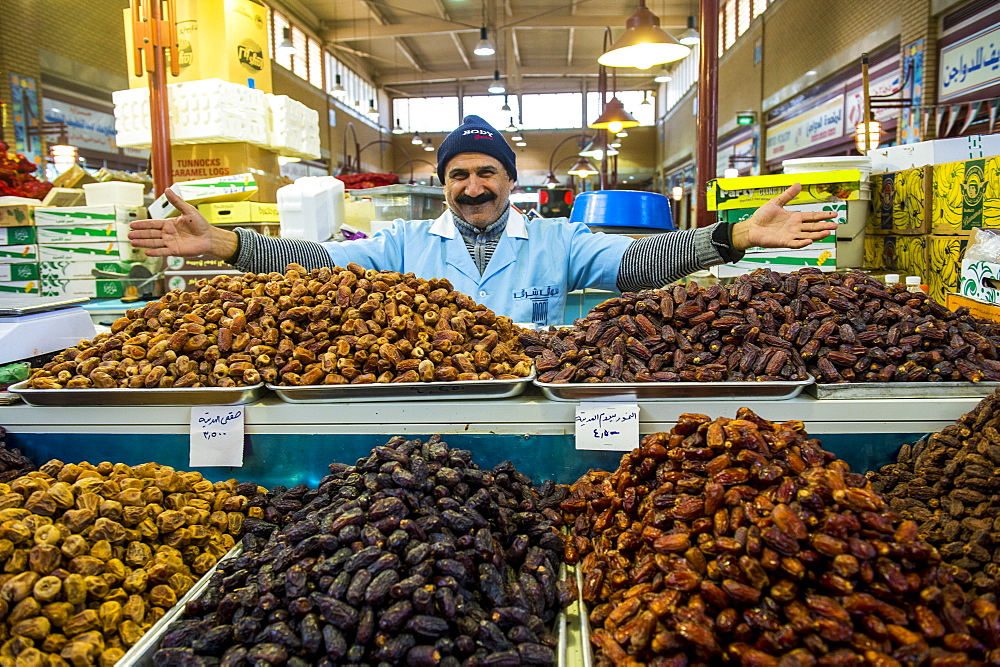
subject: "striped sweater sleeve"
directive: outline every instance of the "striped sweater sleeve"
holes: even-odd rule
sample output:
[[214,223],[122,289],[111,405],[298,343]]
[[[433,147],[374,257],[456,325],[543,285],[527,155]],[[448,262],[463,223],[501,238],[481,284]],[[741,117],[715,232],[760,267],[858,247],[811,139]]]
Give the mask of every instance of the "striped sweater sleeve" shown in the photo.
[[637,239],[626,250],[621,262],[617,286],[620,291],[638,291],[644,289],[656,289],[675,281],[688,274],[721,263],[739,261],[743,256],[743,252],[732,249],[731,226],[726,223],[717,223],[708,227],[664,233]]
[[253,231],[237,227],[235,231],[239,238],[239,247],[235,260],[231,263],[241,271],[257,273],[284,272],[289,263],[298,263],[308,270],[333,266],[330,255],[322,245],[312,241],[264,236]]

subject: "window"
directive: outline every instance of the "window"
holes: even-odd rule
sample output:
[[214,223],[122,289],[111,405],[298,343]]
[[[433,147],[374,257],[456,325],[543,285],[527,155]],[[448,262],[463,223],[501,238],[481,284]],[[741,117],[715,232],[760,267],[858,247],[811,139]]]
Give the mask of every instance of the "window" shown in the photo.
[[307,44],[308,40],[307,36],[299,28],[292,26],[292,42],[295,49],[291,59],[291,68],[292,72],[301,78],[308,80],[308,48]]
[[674,66],[672,73],[672,80],[665,84],[665,98],[663,111],[667,111],[675,106],[697,80],[698,74],[698,65],[700,58],[700,47],[695,45],[690,54]]
[[274,62],[290,70],[292,69],[292,57],[290,53],[286,53],[278,50],[278,46],[283,40],[284,31],[291,28],[290,23],[280,14],[272,11],[272,25],[271,52]]
[[310,38],[308,45],[309,82],[314,86],[322,90],[324,85],[323,68],[324,59],[323,56],[323,50],[319,42]]
[[[458,111],[458,97],[450,97],[412,98],[398,98],[393,101],[393,126],[398,119],[403,129],[411,132],[417,129],[424,132],[450,132],[459,124]],[[465,113],[470,113],[467,108]]]
[[534,94],[522,96],[524,127],[528,129],[554,129],[579,128],[581,124],[582,113],[581,109],[582,93],[556,93],[554,94]]

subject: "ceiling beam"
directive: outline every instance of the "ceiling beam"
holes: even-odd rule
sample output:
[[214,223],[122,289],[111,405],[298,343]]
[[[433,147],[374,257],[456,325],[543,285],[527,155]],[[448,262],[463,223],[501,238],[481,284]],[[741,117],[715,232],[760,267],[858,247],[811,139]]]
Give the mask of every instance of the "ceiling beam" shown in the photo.
[[[359,27],[341,22],[336,26],[331,26],[329,22],[324,22],[326,29],[321,31],[320,36],[326,42],[350,41],[369,37],[373,39],[405,37],[417,37],[450,32],[478,32],[478,27],[471,27],[466,24],[443,20],[426,20],[421,22],[378,25],[372,25],[368,35],[368,26],[364,25],[364,33],[359,32]],[[622,16],[564,15],[546,15],[532,18],[528,17],[515,17],[498,28],[502,29],[516,25],[518,29],[526,30],[548,28],[602,28],[606,26],[623,27],[624,21]],[[661,16],[661,27],[666,30],[683,30],[686,26],[686,15],[673,15]]]
[[573,55],[575,32],[575,28],[570,28],[568,31],[568,41],[567,52],[566,65],[570,67],[573,63]]
[[[418,73],[400,72],[392,78],[392,85],[397,87],[431,82],[435,83],[463,81],[491,81],[493,77],[493,69],[474,71],[455,69]],[[517,74],[522,78],[598,78],[598,69],[595,61],[592,71],[578,66],[528,66],[520,68]],[[622,85],[623,80],[633,81],[638,80],[652,81],[653,74],[652,70],[645,72],[632,69],[627,72],[618,73],[619,89],[624,89],[631,86]]]
[[464,46],[459,37],[457,32],[451,32],[451,39],[458,53],[465,65],[467,69],[471,69],[472,66],[467,54],[465,52]]
[[511,48],[514,61],[519,68],[522,63],[518,40],[517,33],[517,29],[513,29],[509,30],[511,42]]
[[[395,45],[417,71],[423,71],[425,69],[402,39],[402,35],[393,38]],[[382,12],[372,0],[364,0],[364,3],[373,19],[381,26],[389,25],[389,22]]]

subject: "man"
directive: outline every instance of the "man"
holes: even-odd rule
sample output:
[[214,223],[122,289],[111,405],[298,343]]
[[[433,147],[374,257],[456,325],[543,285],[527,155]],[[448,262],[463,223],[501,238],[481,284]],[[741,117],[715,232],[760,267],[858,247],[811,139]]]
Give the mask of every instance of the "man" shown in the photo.
[[565,218],[528,220],[510,207],[509,196],[517,179],[515,154],[500,133],[479,116],[471,115],[439,145],[437,173],[443,184],[448,209],[436,220],[411,221],[395,220],[390,228],[377,232],[371,239],[325,243],[265,237],[240,228],[234,232],[213,227],[195,209],[168,190],[167,198],[182,213],[173,219],[133,221],[129,239],[152,256],[189,256],[211,254],[249,272],[283,272],[288,263],[296,262],[309,269],[327,266],[345,266],[352,261],[370,269],[412,272],[422,278],[444,277],[451,281],[455,289],[515,321],[546,325],[563,323],[567,292],[588,287],[624,291],[660,287],[698,269],[741,259],[745,250],[753,246],[802,248],[837,228],[829,213],[792,213],[783,208],[799,191],[797,184],[769,202],[746,221],[633,239],[622,236],[591,232],[583,223],[570,223]]

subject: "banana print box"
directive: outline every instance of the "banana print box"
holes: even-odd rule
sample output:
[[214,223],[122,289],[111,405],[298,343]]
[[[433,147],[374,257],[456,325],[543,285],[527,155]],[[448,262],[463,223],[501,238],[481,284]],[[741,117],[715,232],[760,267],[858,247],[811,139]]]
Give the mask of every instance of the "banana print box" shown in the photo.
[[1000,229],[1000,156],[933,166],[934,182],[932,205],[932,233],[944,235],[969,235],[972,228]]
[[959,287],[961,270],[961,261],[970,237],[962,236],[929,236],[928,240],[929,274],[923,275],[924,281],[929,287],[929,295],[940,303],[945,303],[947,293],[958,291]]
[[923,277],[928,276],[929,264],[927,236],[877,235],[867,235],[864,240],[864,268],[872,270],[882,270],[898,272],[907,275],[919,275]]
[[924,234],[930,231],[931,210],[927,203],[931,201],[933,190],[933,173],[930,167],[919,167],[898,172],[871,176],[871,195],[872,199],[867,222],[867,231],[871,234],[891,234],[914,235]]

